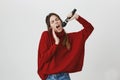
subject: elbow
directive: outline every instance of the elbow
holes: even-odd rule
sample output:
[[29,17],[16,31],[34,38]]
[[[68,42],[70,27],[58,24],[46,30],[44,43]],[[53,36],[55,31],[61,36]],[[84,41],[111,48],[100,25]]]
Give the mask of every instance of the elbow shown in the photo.
[[90,23],[89,22],[89,26],[91,30],[92,32],[94,29],[93,25]]
[[93,32],[94,28],[92,25],[92,30]]

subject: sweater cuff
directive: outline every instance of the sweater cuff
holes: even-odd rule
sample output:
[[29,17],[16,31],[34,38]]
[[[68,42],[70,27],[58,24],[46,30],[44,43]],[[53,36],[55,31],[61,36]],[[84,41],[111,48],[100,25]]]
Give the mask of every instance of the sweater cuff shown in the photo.
[[58,45],[57,44],[53,44],[54,48],[57,48]]
[[76,20],[82,24],[88,23],[83,17],[79,16]]
[[57,45],[59,44],[54,44],[55,47],[59,46]]
[[82,20],[82,17],[80,16],[75,20],[80,21]]

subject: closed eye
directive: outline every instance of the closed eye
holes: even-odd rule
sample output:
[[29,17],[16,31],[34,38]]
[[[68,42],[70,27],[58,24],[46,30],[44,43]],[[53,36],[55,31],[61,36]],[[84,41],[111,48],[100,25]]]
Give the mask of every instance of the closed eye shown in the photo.
[[56,18],[55,21],[58,21],[60,19]]

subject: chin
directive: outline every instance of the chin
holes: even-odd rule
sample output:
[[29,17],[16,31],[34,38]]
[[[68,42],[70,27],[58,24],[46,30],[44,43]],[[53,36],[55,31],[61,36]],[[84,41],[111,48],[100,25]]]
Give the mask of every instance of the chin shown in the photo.
[[62,32],[63,29],[59,29],[61,30],[57,30],[57,32]]

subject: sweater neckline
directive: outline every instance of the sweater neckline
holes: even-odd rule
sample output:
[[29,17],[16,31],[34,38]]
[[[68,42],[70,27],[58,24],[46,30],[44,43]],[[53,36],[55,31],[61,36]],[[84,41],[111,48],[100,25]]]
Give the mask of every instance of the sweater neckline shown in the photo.
[[61,32],[55,32],[58,37],[60,38],[64,38],[65,34],[64,28]]

